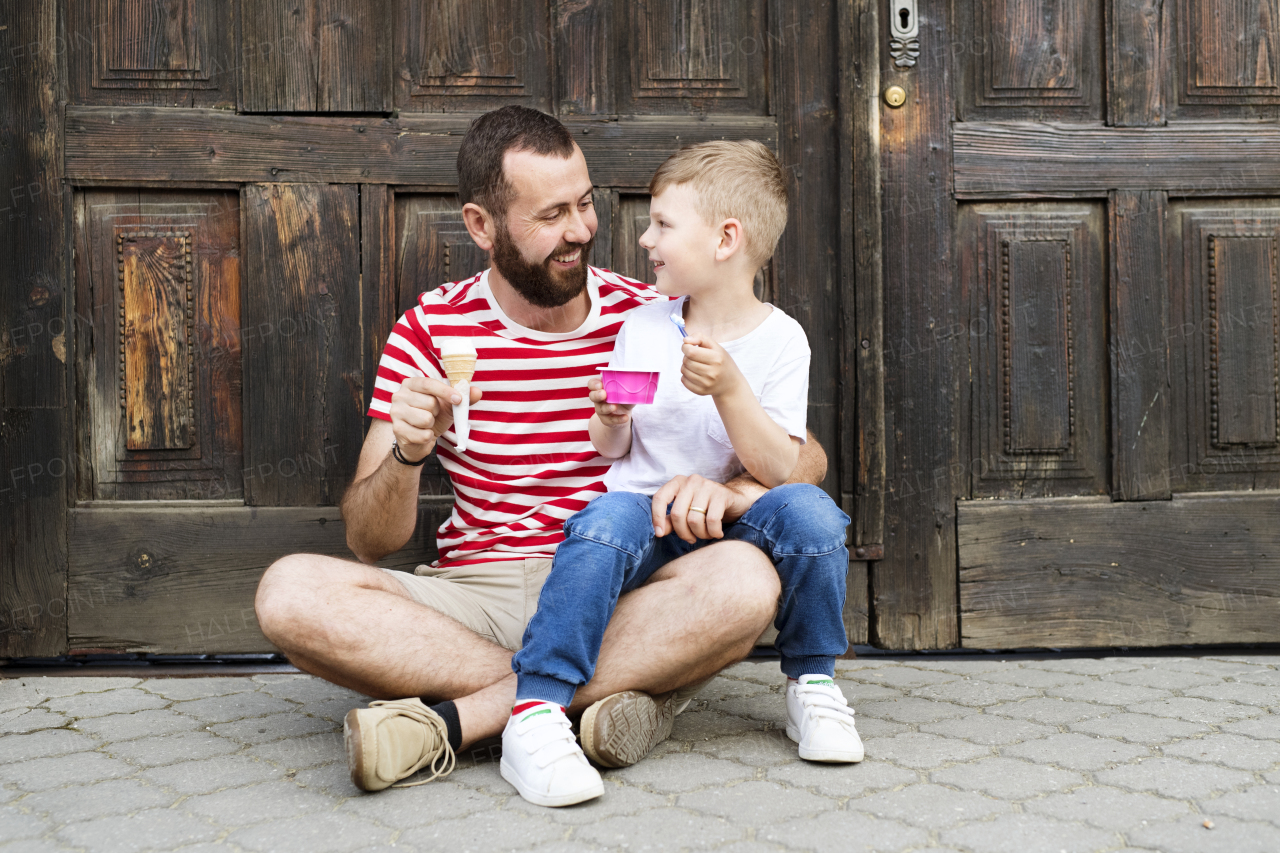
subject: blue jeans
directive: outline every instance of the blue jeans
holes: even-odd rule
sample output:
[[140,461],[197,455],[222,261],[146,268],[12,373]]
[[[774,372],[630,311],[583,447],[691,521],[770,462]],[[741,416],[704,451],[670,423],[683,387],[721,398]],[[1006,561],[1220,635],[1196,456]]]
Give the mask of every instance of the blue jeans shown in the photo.
[[[524,632],[522,649],[513,657],[512,667],[518,676],[517,698],[551,700],[568,708],[577,688],[592,678],[607,625],[621,594],[638,588],[666,563],[718,540],[682,541],[674,532],[657,538],[653,529],[650,497],[637,493],[613,492],[600,496],[565,523],[566,540],[558,547],[550,574],[541,591],[537,611]],[[774,488],[761,497],[738,521],[724,526],[724,539],[749,542],[771,558],[779,575],[782,590],[775,623],[782,670],[793,679],[805,674],[834,675],[834,659],[848,648],[842,616],[849,559],[844,536],[849,519],[820,488],[799,484]]]

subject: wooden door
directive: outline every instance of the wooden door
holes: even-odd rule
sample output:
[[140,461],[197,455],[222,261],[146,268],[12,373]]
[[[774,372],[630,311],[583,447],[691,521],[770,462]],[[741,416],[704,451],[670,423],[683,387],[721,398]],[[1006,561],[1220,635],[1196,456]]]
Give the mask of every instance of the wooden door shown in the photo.
[[1280,639],[1280,542],[1274,521],[1280,502],[1280,78],[1280,3],[1056,0],[919,0],[918,52],[891,45],[887,22],[881,25],[880,91],[897,84],[907,91],[905,105],[877,107],[884,218],[885,560],[873,567],[873,637],[891,647],[1084,647],[1270,641]]
[[[473,116],[515,102],[556,114],[568,124],[588,158],[601,222],[593,263],[642,277],[646,268],[635,243],[651,172],[678,146],[712,138],[757,138],[774,148],[791,177],[791,224],[759,288],[806,327],[814,353],[810,425],[833,458],[827,489],[852,510],[857,481],[849,350],[851,193],[840,189],[851,125],[838,27],[849,23],[849,3],[766,0],[661,0],[645,3],[499,0],[122,2],[31,0],[17,12],[23,26],[0,28],[0,39],[39,58],[3,114],[41,140],[16,159],[10,186],[47,171],[49,187],[10,239],[63,247],[44,258],[3,259],[5,329],[65,325],[67,334],[56,342],[6,339],[3,380],[5,470],[58,458],[63,474],[11,488],[3,524],[5,622],[0,657],[100,650],[206,653],[271,650],[253,622],[252,595],[262,570],[283,553],[310,551],[350,557],[337,504],[358,458],[377,358],[393,322],[421,290],[470,275],[485,264],[459,220],[453,160]],[[434,532],[452,499],[443,472],[433,464],[424,471],[418,538],[383,564],[407,567],[434,557]],[[849,628],[855,642],[866,639],[866,560],[879,540],[862,538],[850,574]]]

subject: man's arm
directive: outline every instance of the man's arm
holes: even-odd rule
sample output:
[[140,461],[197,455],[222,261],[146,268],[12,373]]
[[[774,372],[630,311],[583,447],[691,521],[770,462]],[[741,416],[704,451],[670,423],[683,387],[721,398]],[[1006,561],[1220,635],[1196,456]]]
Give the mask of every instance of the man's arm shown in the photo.
[[[799,456],[791,475],[786,484],[808,484],[818,486],[825,478],[828,465],[828,460],[825,451],[811,431],[807,430],[807,442],[799,448]],[[768,490],[751,476],[744,474],[724,484],[739,497],[727,505],[724,520],[729,521],[736,521]]]

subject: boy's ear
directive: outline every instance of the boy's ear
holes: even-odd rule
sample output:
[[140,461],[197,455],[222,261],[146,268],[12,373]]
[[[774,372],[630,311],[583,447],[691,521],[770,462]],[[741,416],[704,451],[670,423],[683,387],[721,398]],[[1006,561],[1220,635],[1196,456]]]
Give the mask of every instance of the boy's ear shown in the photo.
[[492,251],[496,237],[496,221],[485,209],[474,203],[469,202],[463,206],[462,213],[465,226],[469,234],[479,249],[486,252]]
[[743,227],[740,221],[735,218],[729,218],[722,222],[720,228],[720,239],[715,256],[717,261],[723,261],[728,259],[743,248],[745,236]]

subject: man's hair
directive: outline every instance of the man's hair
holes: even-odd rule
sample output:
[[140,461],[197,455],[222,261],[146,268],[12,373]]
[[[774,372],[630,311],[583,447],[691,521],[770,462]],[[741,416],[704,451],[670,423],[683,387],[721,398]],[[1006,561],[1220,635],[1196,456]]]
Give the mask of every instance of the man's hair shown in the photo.
[[475,203],[499,220],[503,220],[514,193],[514,188],[503,169],[504,156],[509,150],[528,151],[545,156],[555,155],[565,158],[572,156],[575,145],[570,131],[555,117],[527,107],[511,105],[484,114],[472,122],[460,148],[457,159],[458,193],[461,204]]
[[696,210],[707,223],[715,225],[729,218],[737,218],[743,225],[745,250],[749,259],[761,266],[771,257],[787,222],[788,193],[785,176],[774,154],[760,142],[715,140],[683,148],[664,162],[655,173],[649,185],[649,193],[654,197],[672,185],[688,185],[698,194]]

